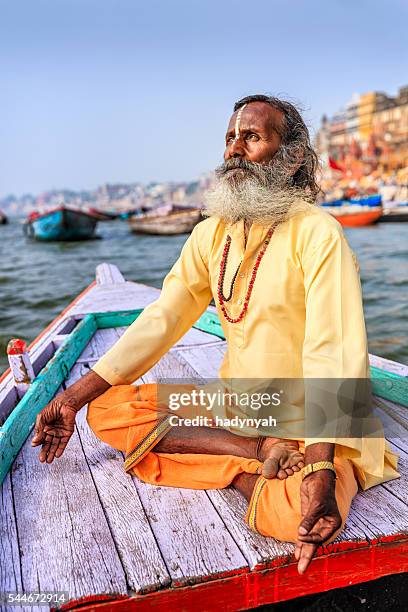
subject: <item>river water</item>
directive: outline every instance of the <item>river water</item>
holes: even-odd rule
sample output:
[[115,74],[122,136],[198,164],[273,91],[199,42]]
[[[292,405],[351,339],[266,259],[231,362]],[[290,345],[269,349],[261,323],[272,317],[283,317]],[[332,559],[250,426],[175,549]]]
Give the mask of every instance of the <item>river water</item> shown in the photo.
[[[31,342],[52,319],[82,290],[94,279],[96,264],[105,261],[117,265],[127,279],[160,287],[164,276],[176,259],[187,236],[164,237],[135,235],[131,234],[125,221],[118,221],[98,223],[98,233],[101,239],[75,243],[39,243],[29,240],[23,235],[21,219],[11,219],[9,225],[0,226],[0,302],[1,306],[0,323],[0,373],[7,367],[6,348],[8,340],[13,337],[19,337]],[[361,228],[345,228],[346,236],[359,261],[370,352],[408,364],[408,223],[388,223]]]

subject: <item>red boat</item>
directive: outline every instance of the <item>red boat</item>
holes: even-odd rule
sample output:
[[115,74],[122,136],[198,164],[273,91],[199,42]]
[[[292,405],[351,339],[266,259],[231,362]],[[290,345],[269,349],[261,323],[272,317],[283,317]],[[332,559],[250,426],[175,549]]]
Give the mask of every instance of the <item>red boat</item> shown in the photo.
[[342,226],[351,227],[356,227],[370,225],[376,223],[382,215],[382,206],[375,207],[351,205],[352,206],[328,207],[324,208],[337,219]]

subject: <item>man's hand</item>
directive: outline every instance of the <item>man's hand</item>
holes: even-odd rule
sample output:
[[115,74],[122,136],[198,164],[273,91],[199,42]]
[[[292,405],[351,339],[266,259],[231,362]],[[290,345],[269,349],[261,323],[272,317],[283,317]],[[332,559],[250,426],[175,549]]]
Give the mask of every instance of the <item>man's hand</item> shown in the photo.
[[341,527],[341,518],[335,496],[335,474],[329,470],[320,470],[309,475],[302,481],[300,490],[302,519],[298,531],[298,539],[295,552],[295,557],[298,562],[298,571],[301,575],[306,571],[318,547],[330,538]]
[[64,393],[61,393],[44,408],[37,416],[34,430],[35,434],[31,443],[33,447],[42,444],[42,448],[39,457],[40,462],[44,462],[51,463],[55,457],[59,458],[65,450],[66,446],[74,431],[75,427],[75,421],[77,409],[71,399],[66,398]]
[[76,414],[84,405],[95,399],[107,390],[111,385],[95,372],[91,370],[68,389],[54,398],[37,416],[34,430],[35,434],[32,440],[32,446],[43,445],[39,457],[40,462],[52,463],[55,457],[59,458],[63,453],[74,431]]

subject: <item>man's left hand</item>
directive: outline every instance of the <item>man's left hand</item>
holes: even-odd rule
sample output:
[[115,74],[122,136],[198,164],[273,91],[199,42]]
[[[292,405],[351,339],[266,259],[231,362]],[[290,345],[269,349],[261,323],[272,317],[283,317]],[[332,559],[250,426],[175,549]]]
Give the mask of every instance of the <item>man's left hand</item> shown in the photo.
[[341,518],[335,496],[335,480],[333,472],[329,470],[320,470],[309,475],[302,481],[300,490],[302,519],[298,531],[298,539],[295,551],[295,557],[298,562],[298,571],[301,575],[306,571],[318,547],[330,538],[341,526]]

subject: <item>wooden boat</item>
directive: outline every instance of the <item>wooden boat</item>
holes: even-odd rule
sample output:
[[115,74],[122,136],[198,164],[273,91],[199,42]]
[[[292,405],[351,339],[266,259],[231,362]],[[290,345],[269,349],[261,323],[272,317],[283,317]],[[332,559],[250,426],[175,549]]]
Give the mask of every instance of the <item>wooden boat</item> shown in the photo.
[[182,234],[191,232],[194,227],[202,218],[200,210],[195,208],[174,208],[166,214],[161,215],[149,214],[132,216],[128,220],[132,233],[137,233],[163,235],[171,235]]
[[344,226],[353,227],[369,225],[375,223],[380,219],[382,212],[382,206],[381,195],[377,194],[355,198],[338,200],[331,202],[324,202],[320,205],[331,214]]
[[404,204],[399,204],[395,206],[388,207],[384,207],[381,217],[379,218],[379,222],[408,222],[408,203],[402,203]]
[[3,211],[0,210],[0,225],[4,225],[8,223],[8,219],[6,215]]
[[53,209],[40,213],[35,212],[30,214],[24,224],[24,230],[27,236],[40,241],[73,241],[89,239],[94,237],[98,216],[93,213],[74,208],[69,208],[65,206],[60,206]]
[[96,208],[90,207],[85,209],[85,213],[86,212],[96,217],[98,221],[110,221],[115,220],[119,217],[119,213],[111,211],[104,211]]
[[334,207],[326,206],[325,210],[334,216],[342,226],[350,227],[354,227],[370,225],[376,223],[380,218],[383,210],[381,206],[377,207],[354,205],[347,206],[343,205],[343,206]]
[[[406,503],[408,467],[408,366],[371,356],[375,410],[382,420],[391,445],[400,454],[401,478],[357,494],[344,530],[334,542],[324,547],[304,576],[297,575],[293,544],[279,542],[250,531],[242,521],[248,504],[234,489],[202,491],[151,486],[124,472],[123,455],[97,439],[88,426],[85,407],[78,413],[76,430],[63,456],[49,465],[38,463],[39,448],[32,448],[30,434],[36,415],[60,388],[66,388],[83,375],[118,338],[144,307],[157,298],[159,290],[125,280],[115,266],[100,264],[93,283],[68,306],[29,347],[28,356],[36,378],[20,401],[27,381],[28,363],[17,382],[6,372],[0,383],[0,470],[2,509],[0,515],[0,591],[68,591],[65,609],[97,610],[95,606],[118,612],[172,609],[176,612],[246,609],[375,579],[390,574],[408,571],[408,508]],[[162,378],[215,377],[226,346],[215,309],[210,306],[194,326],[142,379],[146,383]]]

